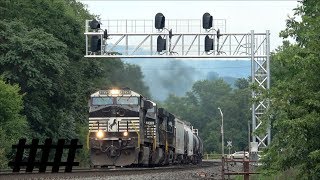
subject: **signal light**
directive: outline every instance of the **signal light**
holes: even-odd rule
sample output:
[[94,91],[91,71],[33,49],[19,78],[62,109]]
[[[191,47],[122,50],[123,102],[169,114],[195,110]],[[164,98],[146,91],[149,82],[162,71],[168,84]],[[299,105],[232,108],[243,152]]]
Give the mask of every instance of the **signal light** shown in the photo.
[[165,26],[165,16],[161,13],[157,13],[155,17],[155,28],[158,29],[163,29]]
[[100,36],[95,35],[91,37],[91,44],[90,48],[91,52],[97,52],[101,50],[101,40]]
[[202,25],[204,29],[208,29],[212,28],[213,21],[213,17],[208,13],[205,13],[203,14]]
[[161,51],[166,50],[166,39],[163,38],[159,35],[157,39],[157,52],[163,52]]
[[213,50],[213,39],[211,38],[207,35],[206,34],[205,41],[205,52],[209,52],[209,51]]
[[220,32],[220,29],[218,29],[217,32],[217,39],[218,39],[222,36]]
[[170,40],[173,36],[173,33],[171,28],[169,31],[169,38]]
[[100,27],[100,23],[95,19],[93,19],[93,20],[89,22],[89,25],[91,29],[99,29]]
[[103,38],[106,39],[108,39],[109,35],[108,34],[107,29],[105,29],[104,32]]

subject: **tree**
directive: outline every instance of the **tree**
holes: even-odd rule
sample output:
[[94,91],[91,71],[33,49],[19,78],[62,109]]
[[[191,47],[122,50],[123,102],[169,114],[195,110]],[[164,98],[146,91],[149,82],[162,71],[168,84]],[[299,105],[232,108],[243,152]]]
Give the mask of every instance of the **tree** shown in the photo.
[[149,89],[144,83],[143,80],[143,75],[140,66],[135,65],[126,63],[118,59],[107,60],[103,59],[98,61],[101,66],[100,67],[102,70],[103,74],[99,80],[97,82],[97,86],[96,84],[97,89],[105,88],[118,87],[127,87],[143,95],[143,96],[151,98],[150,96]]
[[[301,2],[300,6],[295,9],[295,16],[287,20],[287,28],[279,34],[281,37],[286,38],[290,36],[296,40],[296,43],[291,44],[287,41],[273,54],[272,59],[271,74],[273,75],[272,80],[272,86],[269,97],[272,103],[268,116],[272,115],[272,125],[273,139],[271,145],[267,151],[267,157],[265,160],[265,169],[275,171],[283,171],[292,168],[297,169],[300,173],[300,178],[307,179],[320,179],[320,135],[319,131],[320,125],[320,88],[319,84],[320,58],[320,44],[319,40],[320,28],[320,12],[319,10],[320,2],[313,0],[306,0]],[[301,16],[302,21],[296,21],[297,16]]]
[[83,23],[88,19],[92,19],[94,16],[90,14],[82,3],[75,0],[59,0],[55,1],[37,0],[10,1],[6,0],[0,2],[0,73],[5,81],[11,84],[18,84],[21,88],[21,92],[25,94],[23,97],[23,102],[24,106],[23,111],[31,127],[30,138],[36,138],[43,139],[49,137],[54,139],[63,138],[69,139],[74,138],[80,138],[84,145],[86,135],[88,131],[88,109],[87,107],[89,96],[94,90],[116,85],[129,86],[142,92],[147,96],[149,95],[148,88],[144,84],[142,80],[143,76],[139,67],[125,64],[119,59],[98,60],[94,59],[89,60],[83,57],[85,50],[85,38],[83,38],[84,27]]
[[[24,111],[31,126],[34,131],[34,137],[39,137],[43,138],[47,137],[58,138],[58,137],[73,138],[77,137],[80,132],[78,126],[87,127],[87,103],[89,96],[94,90],[109,86],[117,85],[126,86],[130,85],[149,96],[147,87],[143,83],[142,79],[143,77],[140,68],[132,65],[127,65],[118,59],[88,60],[83,57],[85,50],[85,38],[78,38],[83,36],[84,28],[83,24],[86,20],[94,17],[85,9],[84,5],[74,0],[61,1],[27,0],[14,2],[4,1],[0,2],[1,7],[4,13],[0,18],[5,20],[0,21],[0,37],[1,41],[0,46],[0,71],[3,75],[6,81],[12,83],[18,83],[21,87],[22,92],[27,93],[24,97]],[[65,126],[70,128],[62,130]]]
[[8,160],[8,156],[11,151],[11,145],[17,142],[19,138],[28,134],[29,132],[29,128],[25,116],[21,115],[21,111],[23,110],[23,99],[22,101],[23,96],[19,93],[20,89],[18,85],[10,85],[5,83],[1,77],[0,82],[0,135],[1,133],[0,140],[0,167],[2,168],[7,166]]
[[236,80],[235,83],[235,87],[239,89],[245,89],[249,87],[249,81],[247,79],[243,78],[240,78]]
[[[223,110],[224,116],[224,120],[225,140],[233,140],[234,149],[242,150],[248,147],[247,136],[247,123],[250,118],[249,112],[250,100],[250,88],[245,86],[249,82],[245,79],[241,79],[237,80],[243,89],[232,89],[229,84],[220,79],[215,80],[204,80],[195,82],[192,88],[192,91],[186,93],[185,97],[178,97],[171,94],[166,100],[164,106],[171,112],[172,112],[183,120],[189,121],[194,127],[199,129],[200,137],[203,138],[205,150],[207,152],[220,152],[221,148],[221,136],[220,132],[221,122],[221,117],[218,108],[219,106]],[[237,134],[237,136],[233,135]]]
[[[25,108],[24,111],[29,121],[32,128],[36,132],[35,136],[39,136],[37,134],[45,135],[49,137],[54,137],[59,136],[58,130],[60,126],[56,118],[52,119],[52,113],[56,114],[59,118],[63,113],[57,108],[57,104],[53,104],[55,101],[56,95],[61,89],[61,80],[65,74],[65,70],[68,65],[66,53],[66,46],[51,35],[44,32],[40,29],[34,29],[30,30],[22,23],[14,21],[12,22],[0,21],[1,30],[1,36],[4,41],[1,45],[0,68],[6,81],[12,83],[18,83],[21,87],[22,92],[26,92],[27,93],[24,99]],[[74,134],[70,130],[70,134]],[[53,126],[54,123],[58,126]],[[71,120],[69,117],[67,121]]]

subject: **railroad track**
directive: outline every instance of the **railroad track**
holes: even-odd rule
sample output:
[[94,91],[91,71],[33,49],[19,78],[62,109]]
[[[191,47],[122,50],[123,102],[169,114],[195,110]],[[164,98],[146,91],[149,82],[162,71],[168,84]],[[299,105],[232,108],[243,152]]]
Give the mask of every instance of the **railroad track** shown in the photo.
[[94,169],[84,168],[74,168],[71,173],[64,173],[63,167],[58,173],[51,173],[49,170],[45,173],[37,173],[37,169],[32,173],[27,173],[23,171],[18,173],[12,173],[12,170],[5,170],[0,172],[0,179],[28,179],[51,178],[57,179],[62,178],[80,178],[98,176],[119,176],[136,174],[145,174],[162,172],[173,171],[184,171],[192,169],[199,169],[217,165],[217,162],[213,161],[203,161],[202,165],[174,165],[170,166],[150,167],[141,167],[125,168],[127,167],[105,168]]

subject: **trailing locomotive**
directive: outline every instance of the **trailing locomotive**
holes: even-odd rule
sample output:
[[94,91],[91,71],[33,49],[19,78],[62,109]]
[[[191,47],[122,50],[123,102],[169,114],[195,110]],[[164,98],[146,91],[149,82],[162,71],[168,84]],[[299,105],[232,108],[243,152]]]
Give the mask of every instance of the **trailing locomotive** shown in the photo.
[[157,104],[145,98],[141,95],[127,88],[118,89],[100,90],[91,95],[90,101],[89,120],[89,137],[90,159],[93,166],[118,166],[141,165],[145,166],[150,165],[166,165],[176,163],[192,163],[196,164],[202,161],[203,146],[202,141],[198,135],[198,130],[193,128],[190,124],[184,122],[162,108],[158,108]]

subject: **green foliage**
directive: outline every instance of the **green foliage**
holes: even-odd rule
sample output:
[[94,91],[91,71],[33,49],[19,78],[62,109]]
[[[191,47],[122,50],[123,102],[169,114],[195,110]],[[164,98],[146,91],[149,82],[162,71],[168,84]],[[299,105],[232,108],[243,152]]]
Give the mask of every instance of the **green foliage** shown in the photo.
[[19,94],[20,88],[16,85],[11,86],[11,85],[5,83],[1,77],[0,82],[0,168],[7,166],[8,161],[7,157],[11,151],[11,145],[17,143],[18,139],[23,136],[27,135],[29,132],[27,122],[25,116],[20,114],[23,108],[23,103],[22,98],[23,96]]
[[[296,40],[297,44],[291,44],[286,41],[283,44],[272,57],[272,64],[271,68],[272,80],[272,88],[270,92],[270,97],[272,104],[269,114],[272,114],[273,118],[272,126],[273,138],[272,144],[267,151],[267,158],[265,158],[265,168],[270,171],[284,171],[294,167],[299,171],[301,179],[320,179],[320,173],[319,163],[320,157],[320,134],[319,130],[320,126],[320,88],[319,83],[320,73],[320,43],[319,39],[320,29],[320,14],[319,10],[320,2],[313,0],[305,0],[299,7],[295,9],[295,17],[291,18],[287,21],[287,29],[280,34],[283,38],[292,37]],[[302,21],[296,21],[296,16],[301,16]]]
[[[289,180],[296,180],[301,179],[298,176],[298,170],[296,169],[288,169],[288,170],[280,172],[276,172],[270,173],[271,172],[265,173],[263,172],[259,174],[256,174],[250,175],[250,179],[255,180]],[[239,176],[235,179],[243,179],[243,176]]]
[[22,22],[28,27],[33,28],[41,28],[46,32],[53,35],[64,43],[68,46],[68,56],[71,57],[71,60],[79,61],[83,55],[84,49],[84,38],[79,37],[83,37],[84,27],[84,19],[90,19],[93,17],[85,8],[83,4],[75,0],[58,0],[54,1],[40,0],[16,0],[18,1],[4,0],[6,1],[1,1],[0,5],[2,9],[0,18],[10,20],[18,19]]
[[228,84],[221,79],[215,80],[207,80],[195,82],[191,92],[187,92],[185,97],[178,97],[171,94],[166,100],[164,106],[171,112],[181,117],[181,119],[191,122],[194,127],[199,129],[200,136],[203,139],[206,152],[221,152],[221,116],[218,107],[222,109],[224,116],[224,123],[225,143],[230,140],[233,141],[233,150],[242,150],[248,147],[247,131],[248,133],[247,126],[250,119],[250,112],[249,108],[250,104],[250,90],[248,86],[248,80],[244,79],[238,79],[235,84],[238,89],[232,89],[229,84]]
[[[14,21],[10,22],[4,21],[0,21],[1,31],[1,36],[4,41],[1,45],[0,68],[6,81],[13,83],[17,83],[21,86],[21,90],[27,94],[24,98],[25,106],[24,110],[32,128],[35,130],[36,134],[45,135],[52,137],[63,135],[57,131],[67,123],[72,122],[72,118],[62,110],[57,108],[54,104],[50,104],[61,87],[61,79],[63,79],[68,63],[68,59],[66,55],[66,46],[50,34],[45,33],[40,29],[35,29],[29,30],[23,23]],[[69,117],[69,121],[64,122],[64,118]],[[52,119],[52,112],[56,115],[54,119]],[[49,129],[49,132],[44,132]],[[52,124],[54,120],[55,125]],[[72,131],[72,125],[70,129]]]
[[[84,5],[80,2],[75,0],[58,0],[54,1],[40,0],[20,0],[14,1],[8,0],[0,1],[0,73],[5,81],[11,84],[18,84],[21,88],[21,92],[24,93],[22,110],[27,120],[31,130],[29,138],[38,138],[42,140],[49,137],[54,139],[63,138],[69,139],[74,138],[80,138],[82,144],[86,144],[86,136],[88,132],[88,109],[87,107],[89,95],[97,89],[113,86],[127,86],[150,97],[148,89],[142,81],[143,77],[140,67],[124,63],[118,59],[87,59],[83,57],[85,51],[84,24],[85,20],[95,17],[88,12]],[[87,155],[83,151],[81,162],[85,163],[87,159]],[[0,154],[8,154],[7,148],[4,151],[0,149]],[[20,135],[17,131],[17,136],[11,136],[16,139]],[[2,133],[5,129],[0,129]]]
[[23,92],[27,91],[40,90],[45,91],[51,96],[58,87],[57,79],[61,78],[64,72],[64,68],[67,66],[66,46],[51,35],[46,33],[40,29],[33,29],[29,31],[23,23],[15,21],[11,22],[5,21],[0,21],[1,36],[3,41],[0,46],[1,53],[0,58],[1,72],[3,72],[6,79],[10,82],[14,82],[19,83]]
[[99,74],[100,78],[96,78],[92,86],[95,90],[103,88],[118,87],[127,87],[145,96],[150,98],[149,88],[144,84],[143,79],[144,77],[141,70],[140,66],[135,65],[133,64],[123,63],[121,60],[117,59],[106,60],[106,59],[101,60],[97,59],[97,63],[99,68],[97,74]]

